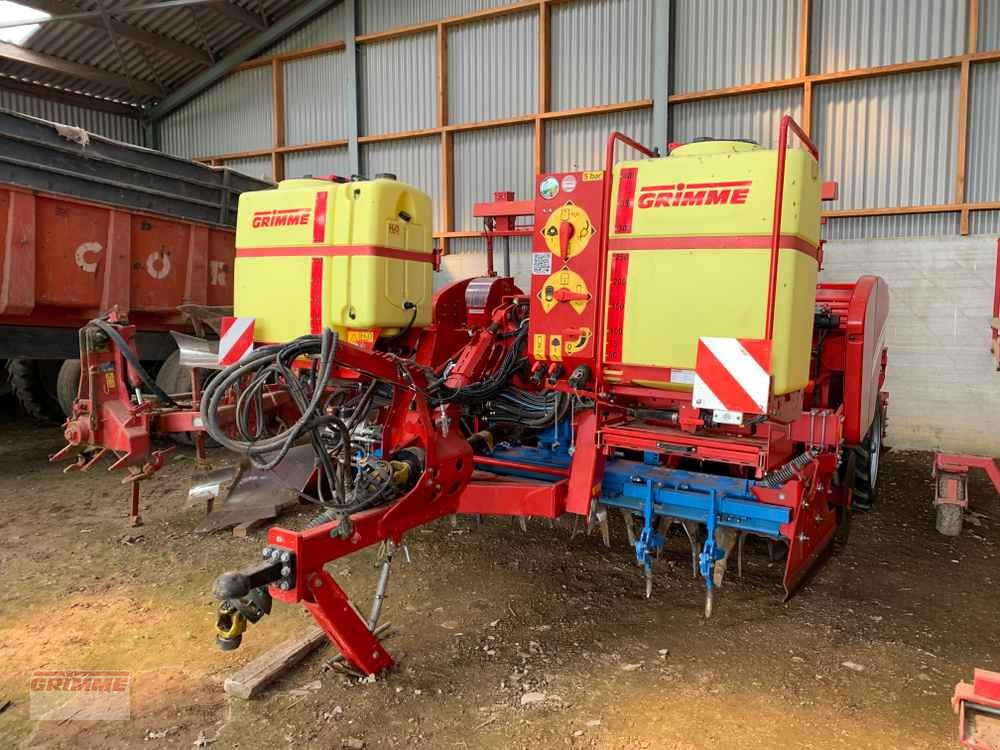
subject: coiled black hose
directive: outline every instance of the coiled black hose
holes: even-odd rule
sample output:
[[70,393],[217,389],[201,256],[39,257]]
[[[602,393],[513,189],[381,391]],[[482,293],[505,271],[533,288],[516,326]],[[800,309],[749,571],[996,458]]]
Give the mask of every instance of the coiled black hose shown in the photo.
[[115,326],[102,319],[90,320],[90,324],[98,328],[114,341],[120,353],[132,367],[134,371],[142,381],[163,403],[179,408],[179,404],[156,384],[155,380],[145,369],[128,344]]
[[[350,434],[343,422],[334,416],[324,414],[321,406],[327,383],[332,371],[338,338],[329,328],[321,334],[301,337],[285,345],[267,346],[257,350],[244,360],[225,369],[206,386],[201,403],[201,414],[207,433],[221,445],[236,453],[246,456],[256,467],[265,470],[273,469],[284,459],[290,449],[308,435],[328,485],[334,492],[333,505],[345,505],[350,471]],[[250,431],[251,404],[255,404],[258,424],[263,421],[263,390],[268,383],[283,382],[301,415],[293,424],[273,435],[267,435],[261,430]],[[235,421],[239,437],[231,437],[218,423],[217,415],[223,398],[231,389],[238,390]],[[318,355],[318,369],[314,368],[310,393],[307,383],[291,370],[293,362],[300,357],[314,357]],[[329,426],[341,437],[336,465],[323,444],[320,430]],[[248,377],[250,383],[240,391],[240,385]]]

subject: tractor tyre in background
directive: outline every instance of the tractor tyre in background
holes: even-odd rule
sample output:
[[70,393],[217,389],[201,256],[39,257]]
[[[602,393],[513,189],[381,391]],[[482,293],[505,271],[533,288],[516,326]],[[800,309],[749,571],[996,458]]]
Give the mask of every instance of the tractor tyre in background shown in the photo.
[[853,506],[862,510],[870,510],[877,498],[879,473],[883,447],[884,414],[880,407],[875,416],[863,443],[852,448],[856,458],[853,489]]
[[58,360],[8,359],[7,367],[12,391],[20,405],[28,415],[40,421],[62,423],[65,419],[58,395],[58,385],[59,373],[63,360]]
[[11,387],[9,375],[7,371],[7,360],[0,359],[0,423],[15,421],[17,412],[17,402]]
[[[161,365],[155,377],[156,384],[167,394],[172,396],[178,394],[191,392],[191,369],[180,364],[180,351],[175,349]],[[179,444],[189,446],[194,444],[193,434],[186,433],[173,433],[169,435],[170,439]]]
[[72,408],[78,394],[81,369],[80,359],[66,359],[62,364],[57,375],[56,392],[58,402],[64,415],[68,418],[72,413]]

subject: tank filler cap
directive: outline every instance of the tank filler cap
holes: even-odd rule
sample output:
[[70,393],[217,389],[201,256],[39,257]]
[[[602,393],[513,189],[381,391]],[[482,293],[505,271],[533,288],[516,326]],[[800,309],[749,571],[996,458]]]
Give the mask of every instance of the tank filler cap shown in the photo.
[[385,173],[379,173],[375,174],[374,179],[380,179],[393,180],[393,181],[397,180],[396,174],[387,172]]

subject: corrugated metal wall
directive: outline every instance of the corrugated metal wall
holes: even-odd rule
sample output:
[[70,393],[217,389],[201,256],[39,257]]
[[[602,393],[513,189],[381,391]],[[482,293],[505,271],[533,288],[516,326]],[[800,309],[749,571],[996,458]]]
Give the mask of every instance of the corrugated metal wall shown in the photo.
[[753,140],[766,147],[773,148],[777,140],[778,124],[783,114],[791,114],[798,122],[802,120],[802,95],[800,89],[788,89],[733,97],[726,97],[696,102],[686,102],[673,105],[670,110],[672,140],[686,142],[702,136],[717,138],[743,138]]
[[319,45],[324,43],[344,40],[350,32],[347,28],[347,12],[348,8],[346,2],[342,2],[323,13],[311,22],[305,25],[265,51],[262,55],[271,55],[289,52]]
[[350,176],[350,164],[346,147],[298,152],[285,153],[285,177],[289,178],[335,174],[343,176]]
[[500,119],[536,112],[538,100],[538,20],[536,12],[507,15],[481,22],[464,24],[448,30],[448,117],[451,124]]
[[379,173],[393,173],[400,180],[419,188],[428,194],[432,200],[435,211],[435,232],[440,228],[441,183],[440,136],[433,135],[414,139],[387,141],[362,144],[361,151],[361,162],[362,174],[373,176]]
[[[609,134],[616,130],[623,132],[639,142],[648,144],[652,143],[652,113],[648,110],[631,111],[553,120],[546,124],[545,171],[564,171],[598,169],[604,169],[605,149]],[[619,144],[619,158],[631,158],[637,155]]]
[[1000,0],[980,0],[979,17],[978,50],[983,51],[1000,49]]
[[970,217],[970,234],[975,235],[981,234],[1000,235],[1000,210],[990,210],[988,211],[981,211],[972,213]]
[[43,119],[77,127],[81,127],[90,132],[127,143],[142,145],[142,128],[139,119],[74,106],[32,96],[0,88],[0,107]]
[[462,231],[480,230],[482,221],[473,219],[472,210],[474,202],[491,201],[495,191],[514,191],[517,198],[524,198],[532,194],[534,183],[534,128],[531,124],[456,133],[453,137],[454,181],[454,229]]
[[359,4],[359,34],[368,34],[375,33],[402,26],[408,26],[495,7],[511,4],[511,0],[410,0],[402,2],[398,0],[362,0]]
[[964,52],[967,31],[966,18],[966,3],[946,0],[812,0],[810,60],[810,72],[819,73],[885,65],[916,60],[950,56]]
[[1000,156],[997,151],[1000,140],[1000,63],[978,64],[971,69],[967,179],[967,199],[976,202],[997,200],[1000,187]]
[[673,91],[678,93],[722,88],[755,82],[792,78],[798,74],[798,37],[800,2],[796,0],[673,0],[674,14]]
[[381,134],[417,130],[436,126],[436,33],[430,32],[361,45],[359,55],[360,126],[362,134]]
[[298,145],[346,138],[349,133],[349,120],[346,102],[352,91],[345,69],[344,53],[338,52],[289,61],[283,68],[285,105],[285,145]]
[[[841,199],[830,208],[860,208],[947,203],[953,200],[957,149],[958,70],[950,69],[814,85],[813,134],[822,148],[824,175],[841,182]],[[673,0],[672,91],[680,93],[798,76],[800,0]],[[550,7],[550,106],[553,111],[652,98],[652,13],[656,0],[573,0]],[[966,0],[812,0],[810,72],[830,72],[863,65],[880,65],[962,52],[967,32]],[[537,109],[538,12],[529,10],[448,27],[448,123],[462,124],[530,114]],[[431,129],[438,124],[436,34],[429,31],[358,45],[359,125],[362,136]],[[188,156],[268,147],[271,138],[269,118],[249,115],[269,108],[268,70],[242,72],[170,118],[163,131],[166,148]],[[285,63],[286,144],[298,144],[344,138],[348,132],[346,97],[351,95],[341,52]],[[803,118],[800,88],[672,104],[669,119],[672,139],[685,140],[703,135],[749,137],[771,147],[781,114]],[[996,200],[998,179],[995,143],[1000,142],[998,99],[1000,64],[975,64],[972,76],[967,195],[970,200]],[[481,134],[457,132],[452,229],[465,231],[469,218],[462,191],[506,180],[510,161],[478,144],[515,153],[519,170],[528,163],[526,127]],[[652,141],[650,109],[614,114],[545,121],[546,168],[598,165],[606,132],[617,127]],[[394,0],[359,0],[358,24],[364,34],[509,4],[487,0],[433,0],[405,3]],[[839,236],[905,231],[918,237],[953,225],[952,216],[901,216],[838,219]],[[274,48],[284,52],[346,35],[344,9],[339,5]],[[1000,46],[1000,0],[980,0],[980,47]],[[307,155],[287,156],[293,172],[310,169]],[[421,179],[441,182],[437,173]],[[465,155],[479,148],[474,161]]]
[[272,175],[272,167],[270,155],[262,157],[256,157],[236,159],[230,160],[226,162],[226,166],[258,179],[271,179]]
[[272,71],[268,65],[238,72],[226,78],[205,93],[166,117],[160,126],[163,151],[188,158],[269,148],[273,144],[272,117]]
[[831,240],[863,240],[896,237],[927,237],[957,234],[959,230],[959,217],[957,213],[925,213],[921,214],[887,215],[859,217],[833,217],[828,220],[823,232],[824,238]]
[[[655,0],[580,0],[551,7],[550,25],[551,109],[558,110],[652,98],[652,71],[650,66],[636,62],[650,59],[652,52],[652,5]],[[634,61],[623,66],[623,61]]]
[[840,199],[829,206],[833,209],[883,207],[948,203],[953,199],[957,145],[957,117],[959,72],[953,68],[828,84],[816,87],[814,94],[814,132],[819,147],[825,176],[840,181]]

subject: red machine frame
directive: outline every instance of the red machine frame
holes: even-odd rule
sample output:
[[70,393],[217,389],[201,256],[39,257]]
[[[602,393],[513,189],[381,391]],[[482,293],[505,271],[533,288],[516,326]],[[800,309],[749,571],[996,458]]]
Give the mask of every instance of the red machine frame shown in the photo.
[[959,682],[956,686],[952,701],[953,711],[960,716],[959,737],[961,746],[973,750],[996,750],[1000,741],[1000,673],[984,670],[976,668],[974,672],[973,683]]

